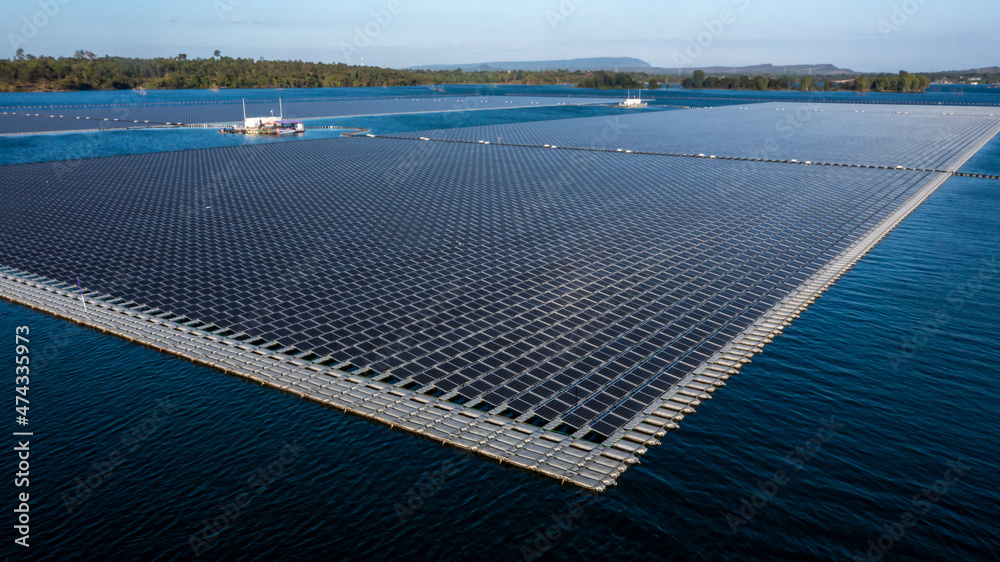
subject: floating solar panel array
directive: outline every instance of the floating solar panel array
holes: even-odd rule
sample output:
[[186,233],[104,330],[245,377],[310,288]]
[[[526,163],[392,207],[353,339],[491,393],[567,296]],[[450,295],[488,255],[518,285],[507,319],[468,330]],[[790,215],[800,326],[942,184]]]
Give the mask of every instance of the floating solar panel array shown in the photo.
[[[872,245],[948,177],[947,173],[565,150],[541,147],[357,137],[305,142],[106,158],[89,161],[0,167],[0,264],[14,268],[0,294],[105,328],[113,319],[92,320],[59,304],[39,305],[23,285],[38,275],[64,284],[80,276],[91,295],[110,295],[118,319],[167,326],[164,310],[194,351],[206,362],[263,381],[280,364],[282,388],[590,489],[603,490],[658,437],[692,412]],[[621,143],[674,146],[696,122],[714,129],[716,146],[734,153],[754,143],[732,133],[764,139],[774,128],[768,112],[731,109],[723,120],[711,121],[720,109],[629,115]],[[877,161],[882,153],[858,139],[853,144],[836,133],[862,123],[854,112],[829,112],[805,122],[799,132],[815,161],[862,154]],[[926,116],[892,114],[873,118],[904,146],[888,146],[894,157],[917,162],[935,139]],[[934,161],[953,164],[973,154],[1000,126],[996,117],[952,115],[970,137],[936,151]],[[531,145],[547,132],[586,139],[606,126],[603,118],[512,126]],[[160,341],[155,333],[123,328],[118,332],[147,343]],[[424,136],[473,138],[450,129]],[[252,354],[285,355],[271,364]],[[327,373],[320,383],[305,368]]]
[[[238,101],[225,103],[209,102],[188,102],[145,104],[140,102],[76,107],[52,106],[48,108],[19,109],[15,108],[0,113],[0,134],[139,127],[161,125],[165,123],[178,124],[229,123],[243,121],[243,104]],[[433,97],[399,97],[320,100],[283,100],[280,107],[277,99],[264,102],[248,100],[245,107],[248,116],[278,115],[283,109],[284,117],[296,119],[382,114],[514,108],[568,104],[597,103],[593,100],[567,97],[484,96],[439,96]]]
[[750,105],[695,109],[687,111],[617,116],[548,122],[521,123],[404,133],[397,136],[471,142],[483,141],[542,146],[607,149],[611,150],[770,159],[918,168],[948,169],[953,160],[1000,122],[1000,109],[972,107],[908,106],[900,105],[871,107],[830,104],[763,103]]
[[0,112],[0,135],[13,134],[47,133],[52,132],[94,130],[110,130],[125,129],[131,127],[145,127],[150,125],[141,123],[137,124],[131,120],[123,121],[110,118],[106,121],[102,118],[94,118],[88,119],[49,112]]

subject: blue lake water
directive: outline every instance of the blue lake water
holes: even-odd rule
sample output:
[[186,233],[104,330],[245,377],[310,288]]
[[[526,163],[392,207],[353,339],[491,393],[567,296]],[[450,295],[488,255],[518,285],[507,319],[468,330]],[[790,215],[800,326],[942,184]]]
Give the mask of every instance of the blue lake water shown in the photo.
[[[311,129],[301,135],[269,136],[218,134],[218,128],[155,128],[52,133],[44,134],[0,136],[0,165],[99,157],[280,142],[306,141],[341,136],[345,131],[334,129]],[[462,111],[307,119],[303,120],[308,127],[323,127],[334,126],[368,128],[375,134],[389,134],[403,132],[517,122],[525,122],[634,113],[638,110],[600,106],[561,106],[473,111]],[[650,107],[639,111],[671,111],[672,107]]]
[[[736,377],[601,497],[593,498],[558,484],[152,351],[0,300],[0,331],[13,335],[15,326],[31,327],[31,548],[26,551],[6,541],[2,554],[15,559],[192,560],[192,538],[207,521],[220,520],[222,528],[200,560],[526,559],[524,547],[544,551],[545,559],[748,560],[839,560],[882,555],[887,560],[998,560],[1000,397],[995,357],[1000,329],[1000,181],[953,177],[878,245]],[[962,171],[1000,174],[1000,140],[994,138]],[[372,125],[424,128],[440,116],[371,118]],[[468,120],[532,117],[532,110],[479,111]],[[37,149],[53,151],[61,136],[39,134]],[[558,520],[568,527],[543,540],[538,537]],[[418,503],[410,494],[423,486],[429,498]],[[261,469],[280,475],[272,480],[252,476]],[[9,506],[16,488],[8,484]]]
[[[597,96],[622,97],[623,91],[580,88],[568,85],[546,86],[497,85],[442,85],[437,86],[366,88],[241,89],[205,90],[149,90],[141,95],[133,90],[106,91],[22,93],[0,93],[0,109],[36,107],[61,107],[116,104],[205,104],[260,100],[273,100],[342,99],[444,94],[465,95]],[[935,85],[920,94],[871,93],[861,96],[851,91],[833,92],[757,91],[741,90],[690,90],[679,88],[663,88],[653,91],[643,89],[642,96],[666,100],[686,98],[732,98],[794,100],[828,100],[859,101],[875,103],[900,103],[904,102],[957,104],[968,103],[1000,103],[1000,90],[983,85]]]

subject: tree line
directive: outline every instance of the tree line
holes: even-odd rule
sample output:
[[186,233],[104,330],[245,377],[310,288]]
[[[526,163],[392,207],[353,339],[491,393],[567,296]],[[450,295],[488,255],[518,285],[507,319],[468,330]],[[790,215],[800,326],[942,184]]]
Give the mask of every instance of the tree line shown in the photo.
[[924,92],[932,80],[926,75],[912,74],[906,71],[901,71],[897,74],[859,75],[852,78],[825,76],[800,76],[796,77],[784,76],[717,76],[707,75],[704,71],[696,70],[693,75],[682,80],[681,87],[695,89],[715,89],[756,90],[760,91],[771,90],[830,91],[843,89],[864,92],[868,91],[909,93],[914,92]]
[[[605,89],[613,88],[616,89],[628,89],[643,88],[646,75],[641,76],[629,73],[601,71],[596,71],[587,76],[583,77],[576,82],[577,87]],[[651,78],[651,84],[656,83],[655,79]]]
[[32,56],[19,49],[14,60],[0,60],[0,92],[37,91],[138,89],[275,88],[410,86],[444,84],[513,84],[536,85],[574,84],[578,87],[605,89],[658,89],[663,84],[679,84],[686,88],[757,90],[848,90],[890,92],[923,92],[931,82],[927,76],[908,73],[848,76],[715,76],[698,69],[689,77],[631,72],[546,70],[542,71],[508,70],[482,70],[466,72],[461,69],[432,71],[355,66],[338,63],[321,63],[224,57],[218,50],[212,58],[188,58],[185,53],[168,58],[99,57],[90,51],[78,50],[73,57]]
[[550,70],[543,71],[497,70],[465,72],[461,69],[439,71],[394,69],[333,63],[321,63],[224,57],[218,50],[213,58],[188,58],[185,53],[169,58],[146,59],[108,56],[98,57],[89,51],[80,50],[72,57],[31,56],[19,50],[14,60],[0,60],[0,91],[110,90],[115,89],[283,88],[405,86],[444,84],[514,84],[537,85],[574,84],[583,87],[606,88],[641,88],[646,78],[644,74]]

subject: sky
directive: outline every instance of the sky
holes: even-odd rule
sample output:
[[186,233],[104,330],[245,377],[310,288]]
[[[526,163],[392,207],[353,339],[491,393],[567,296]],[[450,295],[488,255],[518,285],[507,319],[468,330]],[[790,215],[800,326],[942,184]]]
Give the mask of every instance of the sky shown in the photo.
[[846,0],[811,2],[784,0],[621,1],[587,0],[510,0],[496,1],[364,0],[327,2],[295,0],[175,0],[163,3],[116,0],[1,0],[0,31],[6,36],[0,56],[13,57],[17,47],[35,55],[70,56],[80,48],[101,56],[170,57],[184,52],[189,58],[208,58],[218,49],[224,56],[348,63],[400,68],[414,65],[472,63],[502,60],[552,60],[589,57],[635,57],[661,67],[737,66],[768,63],[779,65],[827,63],[852,70],[874,72],[955,70],[1000,65],[999,10],[995,0]]

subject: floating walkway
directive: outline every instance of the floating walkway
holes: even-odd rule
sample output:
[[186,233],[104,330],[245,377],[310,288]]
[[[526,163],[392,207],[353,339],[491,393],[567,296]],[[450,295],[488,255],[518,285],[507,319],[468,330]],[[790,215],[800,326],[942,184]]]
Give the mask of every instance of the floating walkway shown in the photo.
[[[70,129],[0,133],[0,136],[51,134],[75,132],[85,132],[98,130],[107,131],[118,131],[157,128],[214,128],[222,126],[232,126],[232,123],[190,123],[129,120],[113,118],[83,117],[49,114],[50,115],[12,112],[3,112],[2,115],[10,115],[79,121],[88,122],[85,126],[80,128]],[[331,130],[342,129],[348,132],[343,136],[352,136],[370,132],[370,129],[357,127],[341,126],[313,126],[304,128],[308,130]],[[92,128],[87,128],[90,122],[97,124]]]
[[133,120],[114,118],[103,118],[97,117],[31,113],[25,112],[2,112],[2,115],[72,121],[77,127],[58,129],[58,125],[44,130],[33,130],[14,132],[0,132],[0,136],[68,133],[73,132],[83,132],[99,130],[104,131],[115,131],[157,128],[173,128],[186,127],[209,128],[221,125],[221,123],[209,123],[187,124],[176,122],[164,122],[145,120]]
[[[577,151],[613,153],[617,154],[630,155],[662,156],[684,158],[701,158],[705,159],[787,164],[841,167],[940,173],[958,176],[1000,180],[1000,175],[978,174],[961,172],[954,170],[927,168],[834,162],[808,161],[801,161],[797,159],[769,159],[718,155],[694,154],[628,150],[622,149],[591,148],[567,146],[543,145],[480,141],[471,141],[448,139],[435,139],[427,137],[415,138],[411,137],[388,135],[367,135],[371,137],[387,138],[413,141],[413,140],[450,143],[491,145],[496,147],[505,146],[528,148],[538,148]],[[353,136],[367,131],[361,131],[357,133],[343,136]]]

